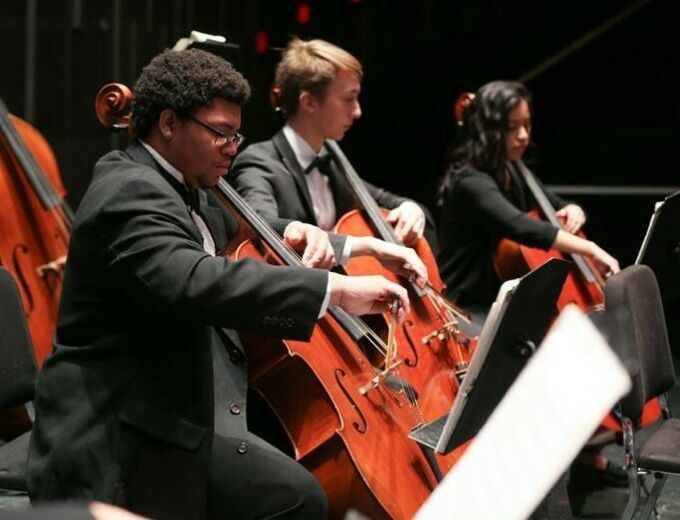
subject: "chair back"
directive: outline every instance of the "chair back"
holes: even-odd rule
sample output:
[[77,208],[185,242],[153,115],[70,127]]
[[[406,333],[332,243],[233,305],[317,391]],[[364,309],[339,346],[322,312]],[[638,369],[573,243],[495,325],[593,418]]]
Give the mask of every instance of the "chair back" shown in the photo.
[[23,404],[33,399],[35,382],[37,371],[33,350],[22,303],[18,288],[12,276],[5,268],[0,266],[0,409],[6,408]]
[[647,401],[671,389],[675,381],[674,369],[659,288],[653,271],[647,265],[634,265],[624,269],[608,279],[605,288],[605,306],[607,314],[621,315],[627,317],[621,324],[623,328],[622,332],[627,336],[624,341],[613,341],[612,345],[626,365],[634,362],[636,369],[631,375],[633,383],[632,391],[620,401],[624,415],[634,420],[639,418]]

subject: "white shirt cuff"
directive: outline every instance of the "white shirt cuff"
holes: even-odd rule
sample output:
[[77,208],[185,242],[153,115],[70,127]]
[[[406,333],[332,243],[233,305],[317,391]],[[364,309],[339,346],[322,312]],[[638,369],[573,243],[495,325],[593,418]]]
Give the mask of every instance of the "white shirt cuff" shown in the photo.
[[351,256],[352,248],[352,237],[347,235],[345,242],[341,255],[340,259],[337,261],[337,265],[345,265]]
[[329,273],[327,280],[326,293],[321,305],[319,314],[317,318],[318,320],[325,315],[330,302],[331,292],[331,284],[330,275]]

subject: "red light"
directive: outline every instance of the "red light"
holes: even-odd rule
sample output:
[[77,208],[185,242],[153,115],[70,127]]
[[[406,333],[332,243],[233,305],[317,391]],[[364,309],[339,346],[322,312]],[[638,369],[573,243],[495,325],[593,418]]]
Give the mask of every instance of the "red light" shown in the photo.
[[262,54],[266,53],[269,47],[268,42],[269,35],[266,31],[261,30],[256,33],[255,42],[255,49],[257,54]]
[[311,6],[307,3],[299,3],[297,6],[296,19],[298,24],[305,25],[309,23],[311,19]]

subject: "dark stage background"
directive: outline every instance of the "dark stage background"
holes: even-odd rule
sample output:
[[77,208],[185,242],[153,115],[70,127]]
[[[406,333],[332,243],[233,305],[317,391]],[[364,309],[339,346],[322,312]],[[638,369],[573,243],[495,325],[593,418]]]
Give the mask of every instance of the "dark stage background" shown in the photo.
[[[12,112],[30,121],[43,133],[55,150],[72,206],[78,206],[95,160],[113,146],[123,146],[125,138],[113,138],[95,122],[93,99],[100,86],[115,79],[131,85],[144,63],[193,29],[223,35],[241,47],[233,59],[253,85],[254,97],[245,110],[243,132],[251,143],[269,137],[276,127],[267,97],[279,51],[290,35],[325,38],[353,52],[364,63],[366,73],[362,98],[363,116],[342,143],[362,177],[433,206],[434,192],[454,130],[452,108],[455,96],[493,79],[525,79],[535,98],[533,169],[547,182],[582,204],[591,216],[586,231],[626,265],[633,261],[655,202],[679,184],[676,170],[679,130],[678,82],[670,78],[678,72],[680,4],[673,0],[580,0],[541,2],[423,0],[407,2],[384,0],[268,0],[1,0],[0,5],[0,94]],[[298,17],[301,3],[308,5],[310,20],[303,24]],[[267,44],[264,53],[256,50],[256,41]]]

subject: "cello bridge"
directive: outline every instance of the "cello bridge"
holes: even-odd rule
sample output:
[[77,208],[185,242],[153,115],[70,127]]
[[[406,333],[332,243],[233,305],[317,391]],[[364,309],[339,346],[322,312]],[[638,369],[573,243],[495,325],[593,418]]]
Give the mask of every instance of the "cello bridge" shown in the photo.
[[362,396],[366,395],[370,390],[377,387],[398,367],[402,360],[397,360],[390,365],[386,367],[369,380],[370,381],[360,388],[359,391]]
[[422,345],[429,345],[434,340],[444,341],[450,338],[462,344],[467,344],[468,340],[461,332],[456,321],[449,321],[438,329],[422,338]]

